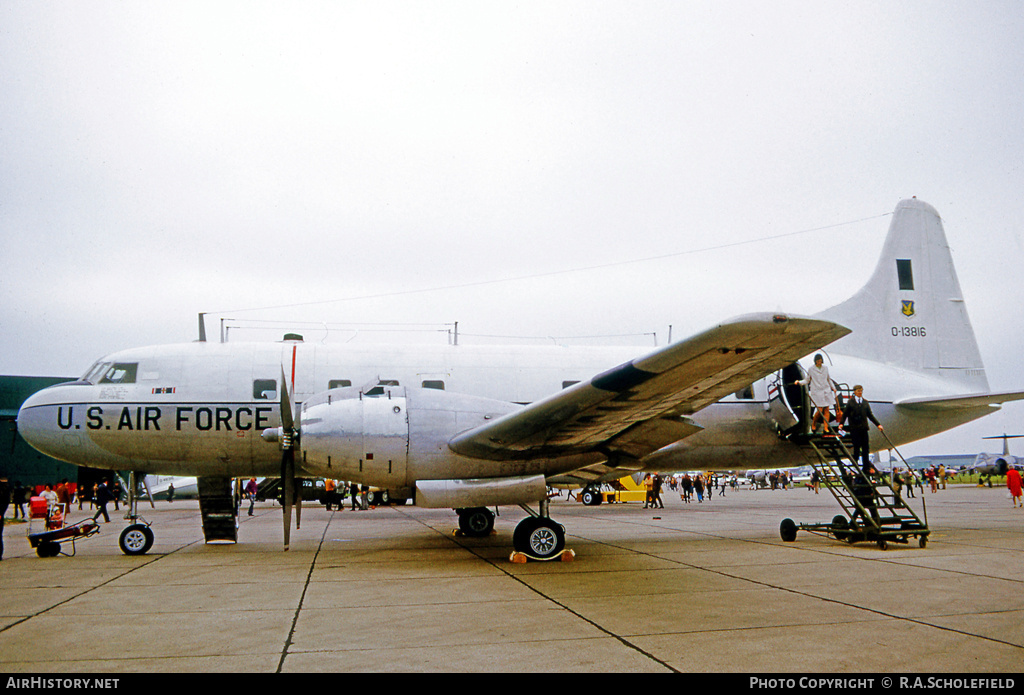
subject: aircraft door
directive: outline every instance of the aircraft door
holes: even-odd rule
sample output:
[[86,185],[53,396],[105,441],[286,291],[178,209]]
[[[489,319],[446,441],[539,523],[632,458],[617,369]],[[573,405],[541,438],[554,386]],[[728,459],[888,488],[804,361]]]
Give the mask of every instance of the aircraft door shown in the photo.
[[803,369],[796,363],[792,363],[776,374],[769,386],[769,404],[768,417],[781,435],[797,431],[805,431],[809,423],[810,409],[809,397],[806,387],[801,385],[794,385],[795,382],[804,378]]

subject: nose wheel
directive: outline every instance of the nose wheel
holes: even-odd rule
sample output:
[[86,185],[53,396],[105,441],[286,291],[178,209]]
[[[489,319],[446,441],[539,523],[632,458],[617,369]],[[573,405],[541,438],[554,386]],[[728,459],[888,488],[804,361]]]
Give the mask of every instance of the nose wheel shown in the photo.
[[123,553],[127,555],[141,555],[146,553],[152,546],[154,539],[154,534],[147,524],[137,523],[128,526],[122,532],[119,538],[119,544]]

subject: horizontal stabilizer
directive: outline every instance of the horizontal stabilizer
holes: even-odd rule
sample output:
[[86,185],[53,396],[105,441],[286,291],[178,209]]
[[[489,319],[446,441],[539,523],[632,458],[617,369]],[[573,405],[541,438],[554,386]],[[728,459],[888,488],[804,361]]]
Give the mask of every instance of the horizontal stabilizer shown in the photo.
[[942,411],[975,409],[987,406],[997,407],[1002,403],[1019,400],[1024,400],[1024,392],[1009,392],[930,398],[916,398],[899,401],[895,404],[898,408],[903,408],[916,411]]

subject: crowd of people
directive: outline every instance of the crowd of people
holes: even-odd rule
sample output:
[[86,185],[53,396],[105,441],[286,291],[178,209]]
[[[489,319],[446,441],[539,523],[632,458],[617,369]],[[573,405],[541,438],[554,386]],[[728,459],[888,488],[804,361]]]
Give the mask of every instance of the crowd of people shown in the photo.
[[27,508],[33,498],[40,498],[45,501],[47,518],[51,521],[55,518],[64,519],[77,499],[80,511],[88,501],[90,511],[95,508],[94,521],[102,514],[106,523],[110,521],[106,506],[112,500],[117,507],[121,498],[121,491],[119,483],[115,477],[111,482],[101,481],[90,487],[76,484],[64,479],[57,483],[32,486],[23,485],[21,481],[16,480],[11,483],[5,475],[0,475],[0,561],[3,555],[3,522],[9,508],[13,508],[12,519],[27,521],[31,511]]
[[[321,501],[329,512],[335,509],[342,511],[345,505],[343,500],[350,499],[352,511],[362,511],[371,509],[370,498],[371,491],[369,486],[351,482],[340,481],[331,479],[324,479],[324,491],[321,497]],[[242,488],[242,499],[249,502],[248,515],[252,516],[254,512],[254,504],[257,499],[258,487],[256,477],[251,477]]]
[[663,488],[667,485],[672,492],[679,492],[682,502],[690,503],[695,497],[698,502],[710,501],[716,490],[719,497],[724,497],[727,487],[736,490],[738,483],[737,475],[713,473],[687,473],[663,476],[659,473],[647,474],[644,479],[643,484],[647,491],[645,503],[645,508],[665,508],[661,496]]
[[40,497],[46,501],[48,514],[58,507],[65,512],[70,511],[76,502],[80,511],[84,510],[88,504],[88,511],[94,511],[94,519],[103,516],[105,521],[109,522],[109,515],[106,508],[110,501],[114,503],[115,509],[119,509],[124,494],[119,479],[115,477],[108,481],[100,481],[90,486],[77,484],[64,479],[55,484],[49,483],[41,485],[27,486],[18,481],[8,484],[9,505],[13,510],[13,519],[28,519],[27,506],[33,497]]

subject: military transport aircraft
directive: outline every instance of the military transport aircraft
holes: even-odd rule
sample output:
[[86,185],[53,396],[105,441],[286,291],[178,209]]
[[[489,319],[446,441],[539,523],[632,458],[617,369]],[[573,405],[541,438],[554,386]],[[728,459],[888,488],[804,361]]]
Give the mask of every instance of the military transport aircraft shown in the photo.
[[[835,342],[827,353],[833,379],[863,384],[890,441],[870,440],[874,450],[923,438],[986,415],[1004,402],[1024,398],[1024,392],[991,394],[939,216],[932,206],[912,198],[898,203],[876,269],[866,285],[850,299],[811,318],[770,312],[737,317],[689,338],[636,357],[636,348],[313,345],[291,335],[279,343],[193,343],[126,350],[101,358],[78,381],[46,388],[27,399],[18,415],[18,430],[31,445],[50,456],[87,467],[198,477],[207,540],[235,530],[215,530],[217,517],[231,516],[232,505],[222,503],[235,477],[280,475],[284,481],[285,548],[288,544],[295,478],[326,477],[377,486],[424,507],[455,509],[467,534],[489,534],[494,523],[493,505],[520,505],[531,514],[514,529],[513,547],[535,557],[553,557],[564,548],[565,530],[548,516],[547,485],[614,480],[637,471],[771,469],[805,464],[799,441],[808,432],[809,408],[800,359]],[[147,524],[131,525],[125,552],[146,552],[154,538]]]

